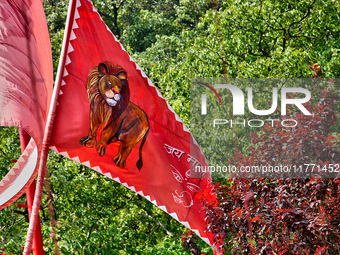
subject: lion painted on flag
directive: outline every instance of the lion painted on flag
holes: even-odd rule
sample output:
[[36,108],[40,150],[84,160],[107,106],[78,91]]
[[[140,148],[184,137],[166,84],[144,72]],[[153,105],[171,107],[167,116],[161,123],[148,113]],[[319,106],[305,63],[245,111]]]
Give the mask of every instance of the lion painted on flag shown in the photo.
[[[129,101],[130,93],[126,71],[121,67],[107,61],[92,68],[87,79],[87,92],[90,105],[90,130],[88,135],[80,139],[80,143],[87,147],[96,147],[98,153],[101,157],[107,153],[107,144],[120,141],[119,153],[113,159],[114,163],[121,168],[125,167],[127,158],[135,145],[143,138],[139,150],[139,159],[136,165],[139,170],[143,167],[142,156],[142,149],[147,137],[149,130],[149,124],[147,115],[140,107]],[[96,141],[97,133],[100,133],[100,140]],[[101,134],[98,130],[101,125]]]

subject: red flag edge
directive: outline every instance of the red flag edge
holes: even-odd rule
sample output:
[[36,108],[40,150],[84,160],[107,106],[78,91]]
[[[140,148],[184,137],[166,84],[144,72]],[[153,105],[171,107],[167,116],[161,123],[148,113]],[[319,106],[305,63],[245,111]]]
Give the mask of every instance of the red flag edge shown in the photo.
[[30,186],[36,175],[38,168],[34,167],[39,163],[40,158],[38,155],[38,149],[35,142],[33,138],[32,138],[29,143],[25,150],[21,156],[12,168],[7,174],[0,182],[0,210],[17,200],[27,188]]

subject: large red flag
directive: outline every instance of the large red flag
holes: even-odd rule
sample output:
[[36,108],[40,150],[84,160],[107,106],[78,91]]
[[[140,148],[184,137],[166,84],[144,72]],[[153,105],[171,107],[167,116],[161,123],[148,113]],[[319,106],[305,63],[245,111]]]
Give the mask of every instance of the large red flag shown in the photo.
[[21,128],[31,135],[32,138],[23,154],[14,166],[0,182],[0,210],[15,201],[26,189],[31,184],[37,173],[37,166],[39,161],[47,116],[52,93],[53,81],[53,67],[51,49],[46,20],[41,0],[14,0],[8,1],[0,0],[0,126],[16,126]]
[[67,44],[65,66],[61,66],[62,80],[50,148],[64,156],[83,164],[131,189],[144,197],[192,230],[210,245],[212,245],[212,235],[205,233],[204,215],[200,198],[204,196],[212,201],[216,198],[210,178],[190,179],[190,166],[204,159],[197,145],[190,147],[191,135],[180,119],[163,98],[159,92],[110,31],[90,1],[86,0],[78,0],[69,15],[70,38]]

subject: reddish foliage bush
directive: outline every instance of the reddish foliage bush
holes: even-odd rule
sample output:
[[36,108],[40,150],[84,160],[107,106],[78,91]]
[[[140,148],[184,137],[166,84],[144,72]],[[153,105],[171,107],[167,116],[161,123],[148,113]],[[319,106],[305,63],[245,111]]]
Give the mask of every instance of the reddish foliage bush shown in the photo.
[[[235,179],[230,180],[230,185],[215,185],[219,197],[217,202],[218,206],[206,203],[206,208],[208,228],[216,234],[216,242],[220,237],[223,241],[222,247],[237,254],[250,254],[251,242],[255,248],[256,254],[339,254],[340,234],[340,179],[287,179],[283,180],[247,179]],[[243,189],[244,184],[248,190],[247,195],[251,197],[249,203],[249,212],[245,207],[245,197]],[[246,217],[250,214],[252,224],[250,228]],[[248,237],[251,232],[253,236],[253,241]]]
[[[226,253],[243,254],[340,254],[340,184],[339,175],[334,179],[315,178],[321,176],[326,172],[321,170],[318,176],[313,173],[302,175],[298,178],[276,179],[254,178],[232,178],[228,180],[228,185],[214,184],[219,198],[214,202],[205,201],[205,205],[207,229],[215,235],[215,241]],[[319,100],[311,100],[307,108],[315,116],[307,116],[297,113],[292,115],[299,124],[293,128],[276,127],[266,126],[261,134],[252,133],[250,138],[254,145],[251,149],[248,157],[240,152],[236,153],[230,164],[237,166],[253,166],[262,164],[281,165],[290,165],[318,164],[329,171],[331,165],[340,164],[340,137],[332,129],[336,123],[338,111],[338,96],[334,90],[330,90],[328,84],[318,77],[314,93],[321,95]],[[321,69],[315,64],[312,68],[315,78]]]

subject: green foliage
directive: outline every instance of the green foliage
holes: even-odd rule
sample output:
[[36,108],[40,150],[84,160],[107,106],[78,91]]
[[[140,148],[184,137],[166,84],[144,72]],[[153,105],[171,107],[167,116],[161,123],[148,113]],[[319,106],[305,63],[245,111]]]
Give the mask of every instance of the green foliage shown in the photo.
[[[12,207],[7,207],[0,211],[0,252],[2,251],[1,248],[5,248],[4,252],[13,252],[16,254],[20,254],[21,250],[20,243],[23,243],[25,238],[25,231],[28,227],[28,214],[27,209],[23,210],[15,205],[10,206]],[[13,161],[19,158],[21,154],[20,143],[19,137],[18,128],[12,127],[0,127],[0,179],[2,179],[14,165]],[[24,194],[22,199],[21,197],[16,203],[24,203],[26,197]]]
[[1,158],[0,165],[0,178],[2,179],[12,167],[15,163],[11,160],[14,160],[20,157],[21,153],[20,146],[20,142],[18,133],[17,128],[11,127],[0,127],[0,154]]
[[209,77],[276,78],[306,78],[310,76],[309,66],[313,63],[321,64],[323,68],[323,74],[324,78],[339,77],[339,35],[340,22],[338,14],[339,4],[332,1],[315,1],[315,3],[307,1],[281,1],[277,2],[267,1],[226,1],[218,10],[210,9],[200,18],[196,27],[192,29],[185,28],[171,42],[176,41],[178,46],[175,52],[171,51],[171,58],[165,58],[170,53],[161,51],[168,49],[169,38],[162,36],[157,37],[157,42],[141,54],[135,54],[138,63],[161,90],[163,94],[180,116],[187,123],[188,109],[182,107],[187,106],[189,82],[190,78]]
[[48,27],[50,35],[51,44],[52,50],[53,63],[54,75],[56,75],[57,70],[58,66],[62,43],[63,38],[63,34],[66,21],[67,12],[68,6],[68,1],[64,0],[53,1],[51,0],[44,0],[43,3],[44,8]]

